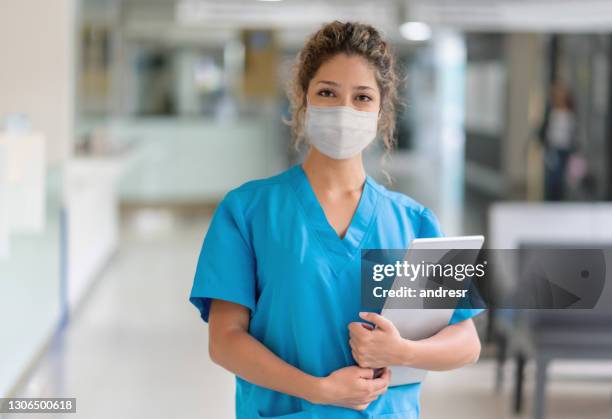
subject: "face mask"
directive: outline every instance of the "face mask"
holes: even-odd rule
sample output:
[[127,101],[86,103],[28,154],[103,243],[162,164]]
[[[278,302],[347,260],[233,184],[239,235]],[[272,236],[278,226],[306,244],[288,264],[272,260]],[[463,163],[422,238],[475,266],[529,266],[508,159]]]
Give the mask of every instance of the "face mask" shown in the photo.
[[359,111],[352,108],[343,106],[331,107],[308,106],[306,111],[305,126],[305,136],[309,143],[322,153],[333,159],[347,159],[355,156],[361,152],[375,139],[377,132],[378,112]]

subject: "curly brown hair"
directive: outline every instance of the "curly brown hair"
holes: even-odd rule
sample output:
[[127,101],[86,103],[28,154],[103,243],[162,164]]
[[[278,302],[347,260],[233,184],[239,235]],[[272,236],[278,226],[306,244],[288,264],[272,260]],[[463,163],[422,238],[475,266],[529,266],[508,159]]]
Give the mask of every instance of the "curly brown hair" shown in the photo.
[[288,85],[288,94],[291,106],[291,118],[288,122],[292,129],[296,149],[304,138],[304,122],[306,107],[306,94],[308,90],[309,84],[322,64],[337,54],[358,55],[366,59],[374,70],[376,79],[381,95],[381,107],[378,131],[382,138],[387,153],[392,150],[395,144],[395,124],[396,108],[398,104],[398,91],[400,79],[396,65],[395,54],[376,28],[363,23],[334,21],[324,25],[308,39],[299,54],[293,69],[293,76]]

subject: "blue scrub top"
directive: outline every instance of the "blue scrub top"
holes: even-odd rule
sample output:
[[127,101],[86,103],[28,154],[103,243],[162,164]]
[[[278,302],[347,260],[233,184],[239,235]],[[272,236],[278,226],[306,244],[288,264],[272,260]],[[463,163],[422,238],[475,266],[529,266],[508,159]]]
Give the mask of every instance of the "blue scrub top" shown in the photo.
[[[229,192],[217,208],[203,244],[189,301],[199,309],[203,320],[208,321],[211,299],[227,300],[249,308],[251,313],[249,333],[283,360],[309,374],[323,377],[338,369],[355,364],[349,344],[348,324],[360,320],[360,249],[407,248],[413,238],[442,236],[437,219],[431,211],[407,196],[388,190],[367,175],[360,202],[345,235],[341,240],[327,219],[300,164],[280,174],[266,179],[251,181]],[[355,418],[419,418],[419,383],[390,388],[363,412],[332,406],[312,404],[304,400],[258,386],[236,377],[236,415],[238,419],[275,418],[295,419],[318,418],[350,419]],[[480,310],[456,309],[450,323],[456,323],[476,315]]]

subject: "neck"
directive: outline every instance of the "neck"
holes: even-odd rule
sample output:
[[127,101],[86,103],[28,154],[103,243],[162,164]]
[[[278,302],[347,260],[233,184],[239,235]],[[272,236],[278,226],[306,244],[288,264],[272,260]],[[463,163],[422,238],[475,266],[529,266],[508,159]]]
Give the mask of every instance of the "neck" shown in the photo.
[[310,147],[306,157],[302,166],[310,181],[313,186],[326,190],[343,191],[350,191],[361,190],[366,177],[361,154],[349,159],[338,160],[330,158],[319,152],[315,147]]

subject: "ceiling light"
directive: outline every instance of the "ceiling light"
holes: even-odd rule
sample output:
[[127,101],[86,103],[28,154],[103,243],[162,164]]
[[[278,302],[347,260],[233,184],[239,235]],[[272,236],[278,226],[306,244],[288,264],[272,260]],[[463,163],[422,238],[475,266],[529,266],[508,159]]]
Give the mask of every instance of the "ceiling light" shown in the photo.
[[425,41],[430,39],[432,32],[430,26],[425,23],[421,22],[404,22],[400,27],[400,32],[403,37],[408,40],[413,41]]

